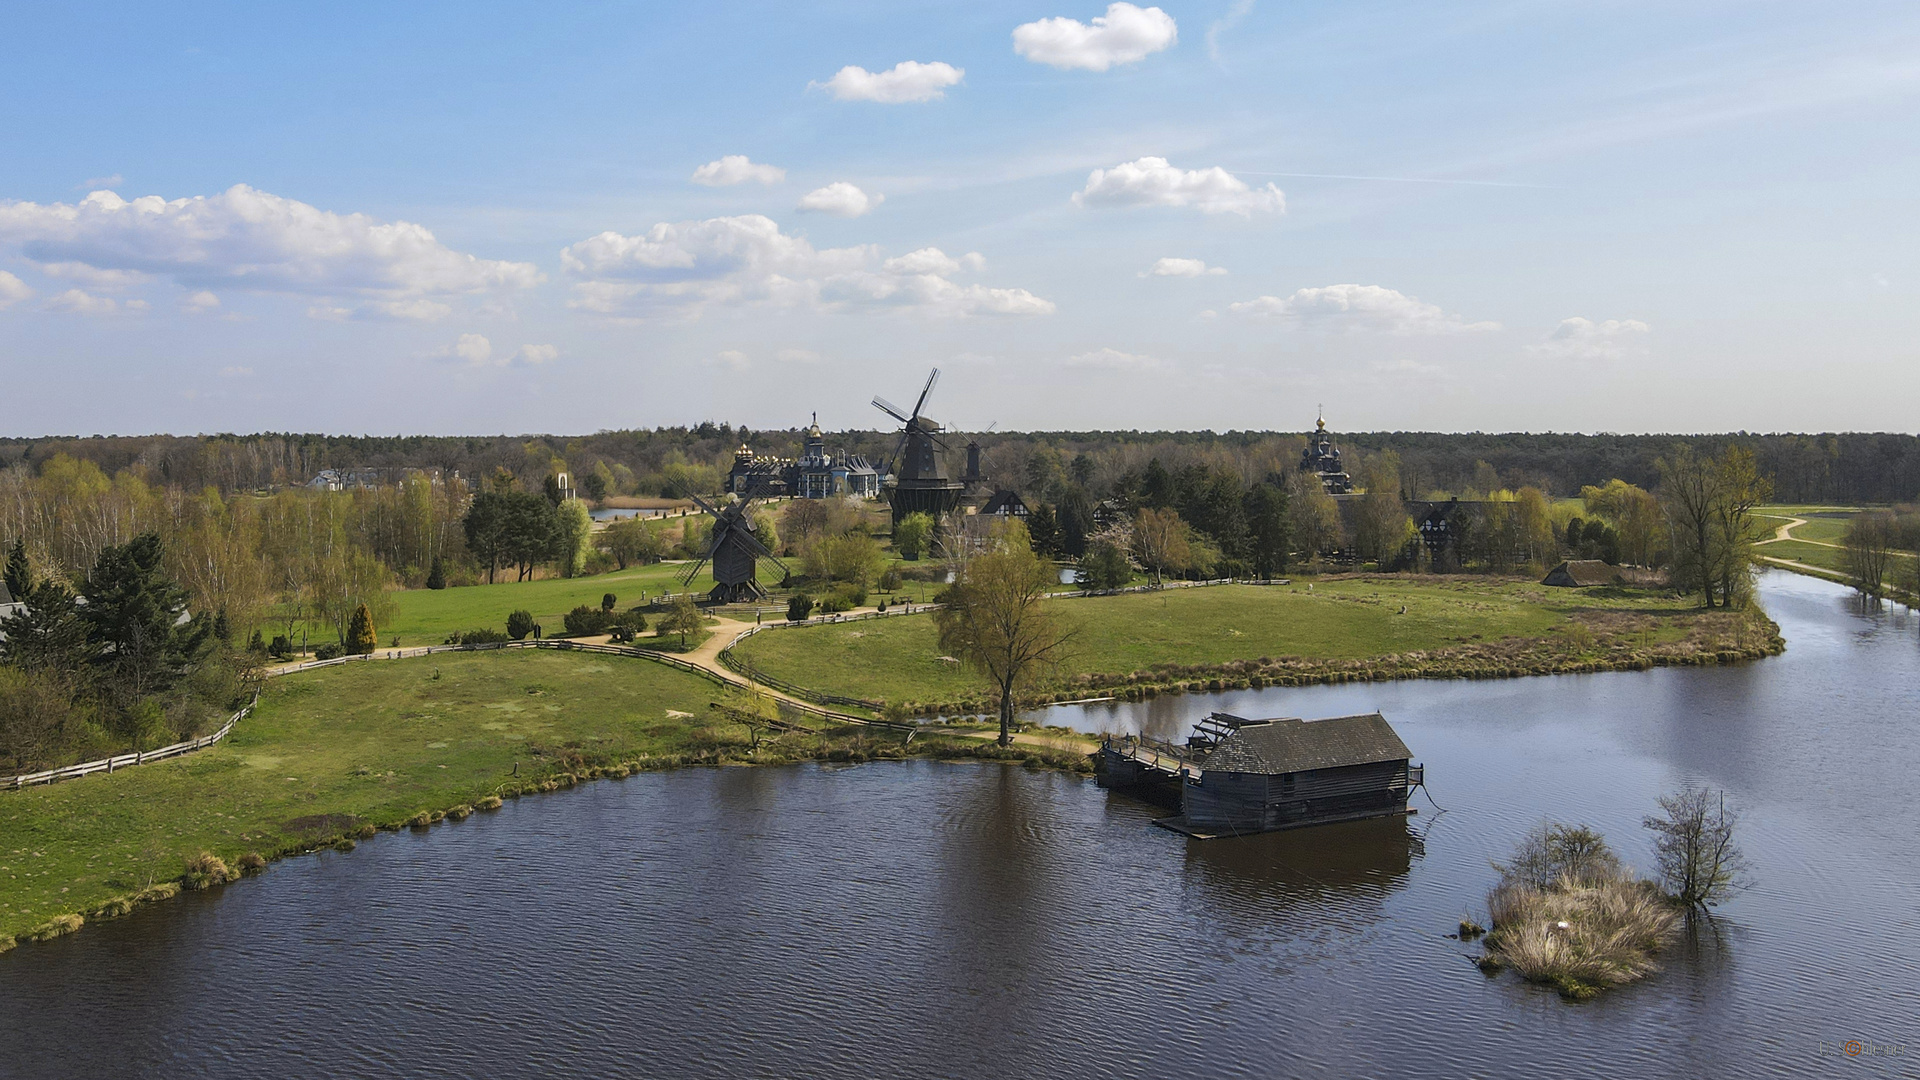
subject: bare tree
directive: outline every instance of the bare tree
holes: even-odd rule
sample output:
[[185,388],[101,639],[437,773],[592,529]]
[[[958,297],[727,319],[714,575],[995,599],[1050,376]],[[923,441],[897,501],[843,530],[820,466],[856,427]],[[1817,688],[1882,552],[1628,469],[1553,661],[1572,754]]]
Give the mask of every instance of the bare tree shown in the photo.
[[1691,787],[1658,800],[1664,816],[1644,818],[1643,826],[1658,833],[1654,843],[1657,869],[1663,886],[1677,901],[1693,909],[1705,911],[1725,900],[1748,885],[1748,864],[1733,839],[1739,816],[1725,806],[1724,793]]
[[1858,516],[1851,521],[1843,539],[1845,565],[1857,588],[1871,596],[1882,596],[1894,538],[1892,515],[1884,513],[1869,513]]
[[999,745],[1010,745],[1016,691],[1064,661],[1075,633],[1045,601],[1055,578],[1048,564],[1033,553],[1024,526],[1015,521],[997,530],[993,548],[970,559],[945,597],[945,607],[935,613],[941,647],[987,675],[999,695]]

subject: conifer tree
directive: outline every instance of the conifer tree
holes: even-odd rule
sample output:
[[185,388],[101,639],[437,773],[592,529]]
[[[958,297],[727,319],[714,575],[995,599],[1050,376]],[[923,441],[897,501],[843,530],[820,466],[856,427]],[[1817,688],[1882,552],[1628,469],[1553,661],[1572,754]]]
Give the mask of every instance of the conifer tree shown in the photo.
[[364,655],[371,654],[377,646],[377,635],[371,611],[366,604],[362,603],[355,608],[348,627],[346,650],[348,654]]

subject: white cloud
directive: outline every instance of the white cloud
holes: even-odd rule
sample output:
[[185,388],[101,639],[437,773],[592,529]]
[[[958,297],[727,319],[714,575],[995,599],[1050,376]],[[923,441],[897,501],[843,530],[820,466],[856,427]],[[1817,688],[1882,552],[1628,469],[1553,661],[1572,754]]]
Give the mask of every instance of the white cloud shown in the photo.
[[183,309],[192,313],[200,313],[209,312],[217,309],[221,306],[220,301],[214,293],[202,290],[194,293],[182,302]]
[[706,307],[758,304],[807,307],[826,311],[894,307],[947,315],[1052,313],[1055,305],[1023,289],[963,285],[950,279],[957,273],[985,265],[977,252],[955,259],[932,247],[884,261],[876,246],[816,249],[804,238],[783,233],[775,222],[759,214],[675,223],[660,223],[639,237],[607,232],[562,249],[562,266],[579,280],[571,307],[615,315],[635,316],[656,313],[697,314]]
[[90,191],[115,188],[125,183],[125,178],[120,174],[116,173],[107,176],[91,178],[76,186]]
[[[237,184],[221,194],[168,201],[154,195],[128,201],[109,191],[95,191],[76,204],[0,203],[0,244],[10,245],[50,271],[69,275],[164,275],[189,288],[225,287],[312,295],[353,294],[367,301],[367,312],[407,318],[438,318],[451,309],[424,298],[532,287],[544,278],[533,264],[482,259],[444,247],[426,227],[406,222],[382,222],[361,214],[337,214]],[[327,310],[340,306],[330,299],[316,306]]]
[[1197,259],[1173,257],[1164,257],[1157,260],[1151,269],[1140,276],[1179,277],[1190,277],[1226,275],[1228,271],[1221,267],[1207,265],[1203,260]]
[[222,368],[219,374],[223,377],[231,378],[250,377],[254,375],[254,368],[247,366],[228,366]]
[[1176,21],[1158,7],[1140,8],[1128,2],[1111,3],[1104,16],[1093,18],[1090,25],[1065,17],[1046,18],[1016,27],[1012,34],[1016,53],[1032,61],[1062,69],[1107,70],[1113,65],[1136,62],[1155,52],[1166,49],[1177,42]]
[[796,210],[818,212],[845,218],[862,217],[884,201],[884,195],[867,193],[852,183],[836,182],[808,193],[800,199]]
[[1068,357],[1065,362],[1069,367],[1085,367],[1124,371],[1148,371],[1165,369],[1168,365],[1162,360],[1146,355],[1129,353],[1109,347],[1104,348]]
[[1427,335],[1500,329],[1497,322],[1468,322],[1438,307],[1382,286],[1338,284],[1324,287],[1299,289],[1289,297],[1262,296],[1257,299],[1228,305],[1231,313],[1278,318],[1300,328],[1345,331],[1368,331],[1407,335]]
[[697,168],[690,177],[691,182],[706,186],[730,186],[752,181],[768,186],[784,182],[786,175],[785,169],[773,165],[752,163],[746,155],[728,155]]
[[0,271],[0,310],[34,296],[34,290],[10,272]]
[[1209,57],[1217,64],[1221,63],[1221,55],[1219,45],[1220,35],[1240,22],[1253,8],[1255,0],[1235,0],[1225,15],[1210,26],[1206,35]]
[[730,349],[721,351],[703,362],[728,368],[732,370],[743,370],[750,365],[750,359],[743,351]]
[[1255,212],[1285,212],[1285,196],[1272,182],[1261,188],[1253,188],[1220,167],[1198,170],[1184,170],[1171,166],[1165,157],[1144,157],[1106,169],[1096,169],[1090,174],[1086,187],[1072,197],[1076,205],[1095,207],[1165,206],[1195,208],[1207,214],[1230,213],[1248,216]]
[[471,366],[485,366],[491,363],[493,355],[493,348],[489,338],[477,333],[465,333],[460,335],[456,341],[435,353],[436,358],[463,361]]
[[112,315],[120,309],[119,303],[110,298],[91,295],[75,287],[49,299],[44,306],[47,311],[88,315]]
[[845,101],[870,101],[888,104],[931,101],[943,98],[945,88],[959,84],[964,77],[965,71],[943,62],[922,63],[914,61],[903,61],[891,69],[877,73],[852,65],[844,67],[825,83],[809,83],[810,87],[824,88],[837,99]]
[[148,281],[148,275],[135,270],[101,269],[76,260],[41,264],[38,269],[51,276],[73,281],[89,287],[117,290]]
[[509,359],[509,363],[526,366],[540,366],[553,362],[559,355],[559,349],[551,344],[525,344]]
[[1563,320],[1542,342],[1528,347],[1530,355],[1547,358],[1593,360],[1619,360],[1642,348],[1641,339],[1651,330],[1647,323],[1637,320],[1608,320],[1597,323],[1583,317],[1572,317]]

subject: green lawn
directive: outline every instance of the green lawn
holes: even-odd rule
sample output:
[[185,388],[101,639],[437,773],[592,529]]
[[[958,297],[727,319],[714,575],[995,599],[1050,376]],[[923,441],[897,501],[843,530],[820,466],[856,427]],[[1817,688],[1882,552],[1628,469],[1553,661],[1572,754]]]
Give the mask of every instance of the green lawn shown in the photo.
[[[1365,578],[1283,586],[1235,585],[1058,601],[1058,612],[1081,628],[1068,673],[1126,673],[1162,663],[1188,665],[1282,656],[1352,659],[1518,637],[1535,639],[1565,625],[1574,611],[1675,614],[1691,611],[1693,600],[1619,590],[1559,590],[1530,583],[1463,577],[1456,579]],[[885,701],[941,701],[980,693],[980,677],[941,656],[931,617],[910,617],[779,630],[753,636],[733,651],[766,673],[827,693]],[[1672,627],[1661,630],[1654,641],[1685,633]]]
[[649,661],[527,650],[356,664],[278,678],[269,683],[258,712],[215,748],[168,761],[0,795],[0,937],[18,934],[56,914],[83,910],[182,874],[184,860],[206,849],[233,863],[242,853],[275,851],[336,836],[360,822],[382,824],[471,801],[493,791],[519,765],[522,777],[567,753],[617,758],[680,753],[714,738],[699,720],[717,689],[704,679]]

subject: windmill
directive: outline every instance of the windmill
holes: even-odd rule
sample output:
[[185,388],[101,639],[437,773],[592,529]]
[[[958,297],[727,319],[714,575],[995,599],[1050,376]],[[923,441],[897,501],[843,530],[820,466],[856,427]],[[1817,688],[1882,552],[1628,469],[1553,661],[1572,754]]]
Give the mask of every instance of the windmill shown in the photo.
[[756,579],[756,558],[767,557],[786,574],[791,571],[754,536],[751,519],[747,517],[747,510],[753,500],[747,497],[718,510],[698,496],[688,492],[688,497],[713,518],[707,550],[682,579],[683,585],[690,585],[707,562],[711,560],[716,586],[709,595],[716,604],[764,599],[767,595]]
[[965,485],[952,476],[946,461],[948,446],[940,436],[941,425],[921,413],[940,373],[935,367],[909,416],[882,398],[875,397],[872,404],[901,422],[903,427],[887,480],[893,519],[896,525],[907,516],[916,512],[925,513],[937,522],[953,512],[961,500]]

